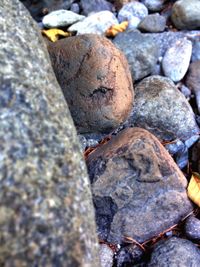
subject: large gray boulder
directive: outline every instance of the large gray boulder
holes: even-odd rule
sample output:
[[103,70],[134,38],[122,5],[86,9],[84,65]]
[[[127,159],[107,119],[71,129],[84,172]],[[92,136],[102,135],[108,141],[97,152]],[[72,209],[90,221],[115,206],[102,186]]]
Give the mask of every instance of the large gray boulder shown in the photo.
[[66,103],[53,73],[45,46],[35,24],[21,3],[16,0],[1,0],[0,5],[0,25],[1,29],[0,42],[0,116],[1,120],[0,127],[0,232],[0,266],[10,267],[15,266],[82,266],[86,267],[99,266],[94,219],[88,180],[84,162],[81,155],[74,126]]

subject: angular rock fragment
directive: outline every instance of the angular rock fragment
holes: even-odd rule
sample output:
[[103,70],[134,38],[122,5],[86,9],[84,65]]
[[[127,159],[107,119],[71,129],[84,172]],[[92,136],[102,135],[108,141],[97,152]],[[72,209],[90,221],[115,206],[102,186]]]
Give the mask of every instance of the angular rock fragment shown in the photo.
[[96,211],[96,218],[98,229],[98,234],[100,238],[116,244],[126,241],[126,237],[135,239],[139,242],[143,242],[173,225],[192,210],[192,206],[189,200],[185,189],[187,182],[184,176],[168,153],[156,138],[144,129],[136,128],[129,128],[124,130],[106,144],[102,145],[89,155],[87,162],[88,170],[92,186],[93,199]]
[[0,121],[0,210],[0,266],[12,267],[47,266],[100,266],[98,256],[93,209],[87,174],[78,143],[74,126],[67,106],[60,88],[54,75],[45,45],[35,23],[20,2],[13,0],[0,0],[0,26],[2,30],[0,37]]
[[72,37],[58,41],[49,45],[49,50],[53,67],[58,81],[63,91],[76,126],[79,132],[107,132],[119,126],[119,124],[125,121],[129,114],[131,109],[133,98],[133,86],[131,76],[126,59],[122,53],[110,41],[104,37],[90,34],[91,35],[83,35]]

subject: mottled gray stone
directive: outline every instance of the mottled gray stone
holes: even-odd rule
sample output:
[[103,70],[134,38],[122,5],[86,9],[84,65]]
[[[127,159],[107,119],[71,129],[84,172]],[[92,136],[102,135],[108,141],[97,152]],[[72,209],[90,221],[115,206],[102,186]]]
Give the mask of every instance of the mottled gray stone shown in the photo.
[[172,140],[179,139],[185,141],[195,135],[198,138],[199,129],[196,123],[194,114],[191,107],[186,99],[182,93],[177,89],[172,81],[168,78],[160,76],[151,76],[144,79],[136,86],[135,91],[135,98],[133,110],[132,114],[129,119],[129,125],[133,125],[135,126],[144,128],[148,130],[158,137],[161,140]]
[[145,32],[160,32],[164,31],[166,24],[166,19],[165,17],[160,15],[157,12],[156,14],[152,14],[147,16],[142,20],[138,26],[138,29]]
[[189,66],[192,53],[192,42],[184,38],[179,40],[178,39],[174,45],[167,49],[162,61],[162,65],[163,71],[166,77],[168,77],[175,82],[179,81],[183,78],[187,71]]
[[191,242],[187,240],[175,237],[173,237],[169,239],[164,241],[160,241],[155,247],[152,253],[150,263],[146,266],[151,267],[199,267],[200,263],[200,250]]
[[190,217],[186,219],[185,226],[185,233],[187,237],[188,238],[192,240],[199,241],[200,241],[200,220],[193,216],[190,216]]
[[143,242],[149,239],[178,222],[182,218],[192,210],[192,206],[187,196],[186,189],[187,181],[171,157],[155,136],[145,130],[140,128],[129,128],[122,131],[115,137],[105,144],[97,148],[94,152],[90,154],[87,160],[88,170],[92,186],[93,199],[96,211],[96,218],[99,238],[115,244],[126,242],[126,237],[132,238],[139,242]]
[[142,0],[141,2],[147,7],[149,11],[155,11],[153,12],[158,11],[159,11],[163,9],[164,7],[164,3],[167,1],[165,0]]
[[133,80],[135,81],[143,78],[150,74],[153,70],[158,58],[158,47],[157,45],[150,36],[147,36],[138,32],[133,31],[129,31],[117,35],[113,41],[116,46],[123,51],[128,60]]
[[62,9],[60,10],[54,11],[43,17],[42,21],[43,25],[47,28],[54,28],[65,27],[73,24],[79,21],[82,21],[85,17],[85,16],[77,14],[71,11]]
[[118,18],[119,22],[126,21],[130,22],[128,28],[131,29],[136,29],[140,21],[148,15],[148,10],[142,3],[134,1],[124,5],[120,10],[118,14]]
[[88,180],[84,162],[81,155],[74,126],[67,106],[52,69],[46,48],[36,24],[22,5],[17,0],[1,0],[0,5],[0,25],[1,29],[0,42],[0,122],[0,188],[0,266],[12,267],[17,266],[23,267],[38,266],[99,266],[94,219]]
[[132,266],[136,266],[132,264],[135,264],[141,261],[142,255],[143,257],[144,252],[138,245],[132,244],[121,248],[117,254],[116,256],[117,266],[117,267]]
[[100,11],[102,12],[98,12],[89,16],[82,21],[74,24],[68,28],[68,31],[72,31],[72,32],[76,31],[77,33],[77,35],[90,33],[95,34],[104,35],[106,31],[109,28],[113,25],[118,24],[118,20],[117,19],[113,13],[109,11]]
[[198,0],[180,0],[175,2],[172,8],[172,13],[171,18],[175,26],[179,29],[187,29],[189,30],[196,29],[200,28],[200,1]]
[[193,44],[192,55],[192,62],[200,60],[200,39],[196,40],[195,40]]
[[94,0],[90,1],[86,0],[82,0],[80,1],[81,5],[81,6],[83,10],[83,14],[86,15],[91,14],[89,13],[104,11],[106,10],[111,11],[113,10],[113,7],[111,3],[105,0]]
[[101,267],[112,267],[113,265],[114,256],[114,252],[109,246],[105,244],[101,244],[100,247],[99,252],[101,264]]

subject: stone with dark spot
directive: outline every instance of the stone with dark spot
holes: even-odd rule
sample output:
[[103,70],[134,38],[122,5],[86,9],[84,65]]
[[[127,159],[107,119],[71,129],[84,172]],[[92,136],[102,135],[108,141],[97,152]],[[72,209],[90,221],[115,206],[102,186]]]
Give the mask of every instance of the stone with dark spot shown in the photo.
[[161,140],[172,140],[179,139],[185,141],[193,136],[195,136],[198,140],[199,128],[195,120],[195,117],[191,107],[185,97],[175,86],[171,79],[156,75],[155,76],[151,76],[144,79],[139,83],[135,89],[135,100],[132,114],[129,119],[129,125],[133,125],[139,127],[145,128],[155,135]]
[[87,132],[104,132],[109,131],[115,128],[126,119],[130,112],[133,100],[133,86],[131,76],[125,56],[106,38],[91,34],[82,35],[68,38],[56,42],[49,45],[49,51],[53,67],[58,81],[62,89],[70,109],[73,118],[78,131],[82,133]]
[[140,243],[158,234],[176,223],[192,210],[192,206],[187,196],[186,189],[187,181],[169,154],[156,138],[146,130],[138,128],[129,128],[120,132],[117,136],[112,138],[109,142],[97,148],[94,152],[90,154],[87,160],[88,170],[92,185],[93,200],[96,212],[96,218],[98,229],[98,234],[100,238],[116,244],[126,241],[125,237],[133,238]]
[[80,151],[75,129],[67,105],[52,69],[48,53],[36,23],[21,3],[15,0],[0,0],[0,26],[1,30],[0,43],[0,169],[0,266],[12,267],[49,266],[69,266],[84,267],[99,266],[98,251],[93,208],[85,164]]
[[117,254],[116,258],[117,260],[117,267],[132,266],[137,263],[140,262],[144,253],[144,252],[138,245],[132,244],[121,248]]

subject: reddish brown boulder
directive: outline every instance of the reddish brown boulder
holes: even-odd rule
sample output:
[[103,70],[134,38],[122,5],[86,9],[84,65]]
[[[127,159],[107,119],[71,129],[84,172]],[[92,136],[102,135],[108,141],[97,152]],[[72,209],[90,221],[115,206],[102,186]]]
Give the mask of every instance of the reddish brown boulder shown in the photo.
[[126,58],[109,40],[104,37],[92,34],[87,34],[64,39],[49,45],[49,51],[53,67],[58,81],[62,89],[70,109],[73,118],[78,131],[82,133],[89,132],[106,132],[118,127],[121,123],[125,121],[128,116],[132,106],[133,98],[133,86],[131,76]]

